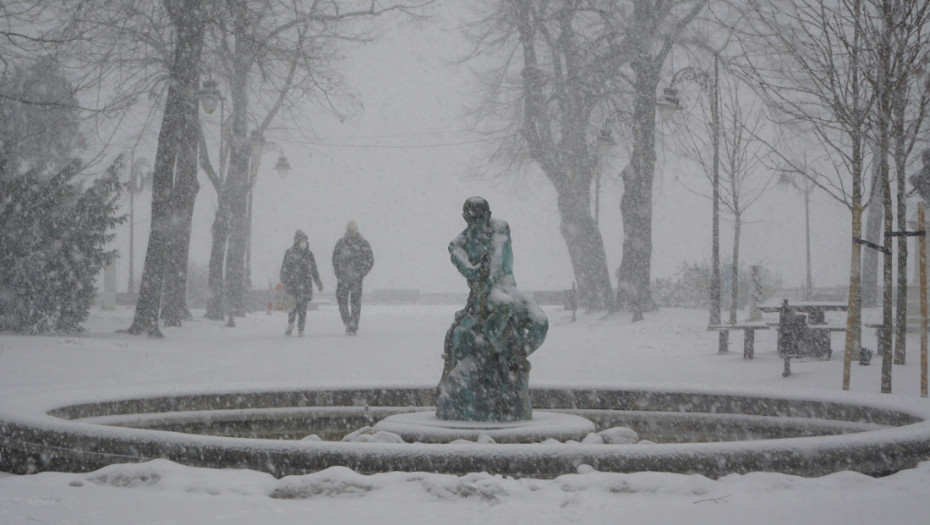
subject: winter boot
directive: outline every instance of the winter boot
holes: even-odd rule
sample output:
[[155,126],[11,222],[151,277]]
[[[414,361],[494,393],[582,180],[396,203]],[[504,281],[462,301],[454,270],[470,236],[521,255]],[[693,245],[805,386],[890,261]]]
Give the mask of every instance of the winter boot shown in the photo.
[[286,336],[290,336],[292,334],[294,326],[294,323],[289,323],[285,333]]

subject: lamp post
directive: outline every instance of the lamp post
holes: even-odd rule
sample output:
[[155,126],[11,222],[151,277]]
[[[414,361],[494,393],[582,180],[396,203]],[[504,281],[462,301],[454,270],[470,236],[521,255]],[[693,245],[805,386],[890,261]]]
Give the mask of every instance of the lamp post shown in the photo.
[[674,73],[668,87],[663,90],[663,94],[657,101],[658,110],[666,115],[682,109],[675,84],[682,79],[694,81],[708,92],[711,112],[712,142],[713,153],[712,162],[712,261],[710,291],[710,302],[709,325],[719,325],[721,321],[721,298],[719,240],[719,210],[720,206],[719,175],[720,124],[719,119],[719,54],[713,53],[713,74],[691,67],[686,67]]
[[129,252],[128,291],[131,294],[135,286],[134,273],[134,196],[142,191],[147,184],[151,186],[152,172],[150,162],[146,158],[140,158],[132,160],[129,179],[125,185],[129,194],[130,209]]
[[[224,186],[225,162],[223,146],[224,136],[223,128],[225,121],[225,98],[218,88],[218,83],[211,77],[204,81],[199,96],[202,108],[206,115],[212,115],[215,111],[218,103],[220,107],[218,160],[216,176],[218,183],[216,190],[219,198],[223,199]],[[211,255],[209,275],[211,295],[207,307],[207,315],[214,318],[222,318],[224,311],[228,305],[225,295],[225,288],[222,284],[224,271],[222,257],[223,250],[218,253],[214,251]],[[229,320],[227,326],[235,326],[233,317],[230,311]]]
[[599,217],[601,181],[606,162],[607,156],[612,148],[618,144],[614,139],[611,132],[607,127],[607,122],[605,122],[604,127],[599,131],[597,139],[597,146],[596,146],[598,166],[595,172],[595,189],[594,218],[595,226],[599,228]]
[[251,290],[251,244],[253,188],[257,178],[261,158],[266,148],[275,149],[280,154],[274,168],[280,179],[285,180],[291,168],[281,146],[276,143],[267,141],[259,130],[255,129],[251,131],[250,144],[250,172],[249,187],[247,202],[247,222],[246,241],[245,284],[247,289]]
[[211,115],[215,112],[218,102],[220,106],[220,122],[219,145],[218,170],[217,175],[222,178],[224,171],[223,142],[223,128],[225,117],[225,99],[219,90],[217,81],[211,78],[204,81],[202,89],[200,91],[200,101],[205,114]]
[[[806,160],[803,164],[803,172],[799,172],[802,178],[802,182],[798,183],[798,178],[790,176],[787,172],[782,172],[777,183],[781,186],[789,186],[802,193],[804,199],[805,223],[805,244],[806,276],[804,298],[806,300],[810,300],[812,296],[812,291],[813,287],[811,265],[811,246],[810,223],[810,195],[812,188],[811,176],[807,172]],[[792,162],[791,166],[797,166],[800,162]]]

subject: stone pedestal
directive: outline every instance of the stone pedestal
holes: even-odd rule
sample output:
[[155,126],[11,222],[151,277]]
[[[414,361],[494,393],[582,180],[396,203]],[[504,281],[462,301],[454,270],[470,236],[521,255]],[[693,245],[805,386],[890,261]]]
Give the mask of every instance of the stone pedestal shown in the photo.
[[458,440],[477,441],[481,435],[486,435],[498,443],[539,443],[551,438],[560,441],[576,440],[581,441],[587,434],[597,431],[594,422],[577,415],[543,411],[535,411],[531,420],[492,423],[488,422],[441,420],[432,412],[423,411],[390,416],[377,423],[373,428],[377,431],[385,431],[400,435],[406,442],[435,443],[448,443]]

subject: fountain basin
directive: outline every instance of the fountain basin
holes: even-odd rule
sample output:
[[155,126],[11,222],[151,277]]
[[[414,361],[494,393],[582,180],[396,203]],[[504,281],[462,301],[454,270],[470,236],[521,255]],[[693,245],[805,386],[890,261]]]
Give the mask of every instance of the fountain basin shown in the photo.
[[21,474],[49,470],[78,472],[94,470],[109,464],[163,458],[191,466],[252,469],[280,476],[313,472],[340,464],[364,474],[397,470],[448,473],[489,472],[503,475],[547,478],[574,472],[582,465],[613,472],[658,471],[702,474],[711,477],[754,471],[771,471],[811,476],[848,469],[878,476],[913,466],[930,457],[930,406],[926,401],[845,395],[796,395],[647,388],[532,388],[533,407],[541,411],[571,414],[591,420],[597,430],[626,425],[656,444],[628,445],[550,444],[504,444],[352,443],[336,441],[297,441],[310,433],[334,440],[365,425],[373,426],[390,415],[431,410],[434,388],[379,388],[197,393],[94,401],[76,404],[63,392],[57,408],[37,413],[5,407],[0,410],[0,470]]

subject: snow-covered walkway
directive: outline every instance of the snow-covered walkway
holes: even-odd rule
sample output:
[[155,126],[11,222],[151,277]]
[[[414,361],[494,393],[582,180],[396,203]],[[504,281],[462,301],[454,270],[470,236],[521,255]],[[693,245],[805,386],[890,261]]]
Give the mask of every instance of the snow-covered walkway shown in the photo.
[[[613,474],[584,471],[550,481],[509,479],[478,473],[463,477],[396,473],[363,476],[341,468],[280,480],[254,472],[189,468],[163,461],[137,465],[119,465],[86,475],[51,473],[28,476],[0,475],[0,524],[250,523],[601,523],[765,523],[924,524],[930,515],[930,463],[880,480],[846,472],[815,479],[761,473],[718,479],[657,473]],[[152,340],[116,332],[129,326],[132,310],[94,311],[86,335],[34,337],[0,335],[0,407],[44,407],[47,399],[117,398],[155,393],[245,389],[357,386],[430,386],[439,381],[442,338],[456,307],[365,305],[358,337],[346,337],[333,304],[310,312],[307,337],[284,338],[285,313],[257,314],[238,320],[236,329],[198,318],[179,329],[166,329],[166,340]],[[671,308],[647,315],[645,322],[631,324],[627,316],[580,315],[578,322],[570,323],[570,311],[546,307],[552,327],[546,343],[532,357],[531,384],[538,386],[626,386],[645,384],[669,387],[842,395],[842,334],[834,334],[834,358],[829,361],[794,361],[790,378],[781,377],[782,362],[775,353],[775,331],[757,333],[755,360],[743,360],[741,333],[731,333],[731,353],[717,354],[716,333],[706,331],[707,312]],[[908,364],[894,367],[894,396],[919,398],[919,344],[916,334],[910,334]],[[879,396],[880,358],[867,367],[853,366],[852,386],[855,393]],[[866,331],[866,345],[875,339]]]

